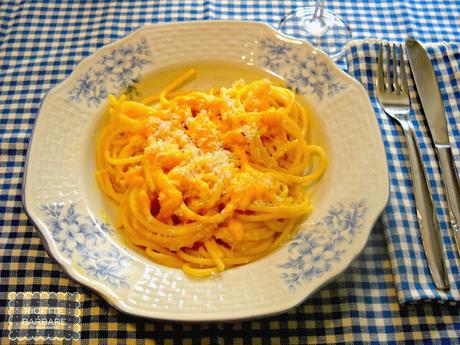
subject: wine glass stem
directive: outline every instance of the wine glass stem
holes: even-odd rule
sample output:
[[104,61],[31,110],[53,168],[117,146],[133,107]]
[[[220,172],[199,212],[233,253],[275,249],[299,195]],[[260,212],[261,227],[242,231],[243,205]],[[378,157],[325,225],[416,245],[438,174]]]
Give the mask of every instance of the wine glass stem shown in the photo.
[[323,0],[317,0],[315,5],[315,9],[313,15],[313,20],[321,20],[323,16],[324,2]]
[[324,35],[328,31],[328,27],[325,21],[324,14],[324,1],[320,0],[316,0],[315,7],[313,13],[310,18],[305,18],[305,28],[313,35],[319,37]]

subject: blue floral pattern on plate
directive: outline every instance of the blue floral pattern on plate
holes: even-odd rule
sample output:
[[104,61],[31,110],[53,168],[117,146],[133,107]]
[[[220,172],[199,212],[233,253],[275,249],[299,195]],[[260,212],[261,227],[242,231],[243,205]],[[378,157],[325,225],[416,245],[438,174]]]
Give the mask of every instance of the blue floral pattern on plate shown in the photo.
[[90,68],[79,77],[70,90],[68,94],[70,101],[77,102],[86,101],[87,106],[98,106],[102,101],[106,99],[109,93],[115,93],[120,90],[126,89],[128,93],[137,92],[134,85],[138,82],[145,65],[151,63],[149,57],[151,54],[146,37],[142,37],[137,43],[127,44],[121,47],[115,48],[109,53],[104,55],[96,62],[95,67]]
[[259,61],[260,65],[283,77],[286,81],[287,85],[299,94],[314,94],[321,100],[325,98],[334,96],[346,88],[347,85],[337,80],[336,75],[330,68],[325,60],[320,58],[316,54],[312,54],[305,56],[299,56],[297,49],[291,44],[281,42],[268,38],[264,38],[259,41],[264,54],[259,56]]
[[101,282],[104,282],[115,288],[121,287],[125,288],[129,287],[128,280],[128,270],[132,260],[118,248],[109,242],[105,236],[112,236],[113,230],[107,224],[98,222],[90,217],[84,217],[75,210],[75,203],[70,204],[65,211],[63,203],[51,203],[46,205],[40,205],[39,209],[47,216],[46,220],[59,251],[64,254],[67,258],[71,259],[75,257],[79,266],[83,269],[91,276]]
[[285,270],[280,276],[291,292],[295,292],[296,288],[302,283],[308,282],[315,278],[332,269],[334,263],[339,261],[345,250],[344,243],[351,243],[356,234],[359,232],[363,224],[364,217],[367,211],[366,200],[351,203],[347,208],[342,204],[330,208],[327,215],[320,221],[311,228],[299,232],[291,242],[288,247],[289,256],[288,261],[277,266]]

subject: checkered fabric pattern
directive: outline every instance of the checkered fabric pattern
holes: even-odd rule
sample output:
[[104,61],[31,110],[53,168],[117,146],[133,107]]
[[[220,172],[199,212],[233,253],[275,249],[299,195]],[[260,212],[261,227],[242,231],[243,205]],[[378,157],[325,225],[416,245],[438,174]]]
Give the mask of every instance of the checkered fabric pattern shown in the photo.
[[[448,296],[435,295],[424,267],[414,264],[413,257],[419,255],[416,241],[411,232],[398,244],[399,230],[414,227],[413,205],[407,179],[407,159],[400,130],[376,108],[379,122],[386,141],[394,196],[400,199],[400,204],[390,204],[382,221],[373,231],[366,249],[348,270],[301,305],[282,315],[251,321],[226,323],[192,324],[172,323],[139,319],[119,313],[89,291],[70,280],[46,254],[38,235],[22,210],[21,187],[26,152],[35,119],[41,102],[49,90],[69,75],[77,63],[100,47],[121,37],[147,23],[204,19],[237,19],[263,21],[275,25],[286,14],[298,6],[311,5],[313,1],[276,0],[220,1],[215,0],[187,1],[159,0],[152,1],[0,1],[0,316],[0,344],[8,344],[8,324],[6,307],[9,292],[79,292],[81,296],[81,344],[242,344],[409,343],[459,344],[460,308],[433,302],[399,305],[398,298],[402,301],[435,298],[453,301],[458,298],[458,288]],[[406,0],[402,1],[350,0],[346,1],[326,1],[327,7],[340,14],[351,27],[355,38],[382,38],[401,42],[408,34],[426,42],[455,42],[460,35],[459,2],[455,1]],[[452,138],[459,144],[458,87],[453,79],[458,79],[458,46],[439,45],[429,51],[435,59],[447,108]],[[442,218],[445,243],[449,243],[448,255],[452,263],[455,257],[445,218],[445,201],[427,134],[416,103],[417,133],[421,139],[439,211]],[[368,66],[375,60],[375,46],[355,43],[347,51],[348,70],[373,93],[373,72]],[[458,267],[450,265],[451,283],[459,278]],[[409,252],[402,261],[398,260],[401,251]],[[415,281],[421,277],[426,277],[421,286]]]

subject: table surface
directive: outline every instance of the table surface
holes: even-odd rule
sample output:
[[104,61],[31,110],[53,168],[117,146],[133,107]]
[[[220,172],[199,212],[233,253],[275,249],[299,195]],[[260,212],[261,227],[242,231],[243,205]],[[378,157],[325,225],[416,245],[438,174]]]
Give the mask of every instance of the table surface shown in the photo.
[[[40,104],[47,92],[71,73],[77,63],[100,47],[124,36],[144,24],[175,21],[225,19],[256,20],[276,25],[285,14],[302,5],[311,5],[314,1],[166,1],[59,1],[0,1],[0,240],[0,299],[1,315],[7,316],[8,296],[9,292],[79,292],[81,296],[81,344],[252,344],[379,343],[417,343],[460,344],[460,307],[431,302],[402,305],[398,303],[390,262],[381,225],[377,224],[364,251],[345,272],[298,307],[278,316],[242,322],[199,324],[186,324],[144,320],[118,313],[99,298],[68,278],[47,255],[39,237],[22,209],[21,188],[26,151]],[[326,1],[326,6],[340,14],[353,30],[353,39],[379,38],[400,42],[410,34],[425,42],[456,42],[460,36],[460,3],[456,1],[391,1],[361,0],[357,1]],[[8,320],[5,316],[0,326],[1,344],[8,343]]]

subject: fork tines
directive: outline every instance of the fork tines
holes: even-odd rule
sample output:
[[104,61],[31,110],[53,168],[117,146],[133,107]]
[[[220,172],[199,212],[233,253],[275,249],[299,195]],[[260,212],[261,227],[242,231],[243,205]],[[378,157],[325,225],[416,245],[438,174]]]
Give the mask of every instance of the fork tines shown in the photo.
[[[408,86],[406,74],[406,65],[403,52],[403,48],[401,44],[399,46],[400,59],[396,58],[398,54],[396,45],[392,44],[390,49],[390,43],[380,43],[379,53],[377,67],[378,65],[377,82],[378,91],[382,93],[393,93],[397,95],[408,94]],[[384,61],[384,49],[386,53],[386,58]],[[401,81],[399,81],[399,74],[401,77]],[[399,67],[398,64],[398,59],[400,62]]]

